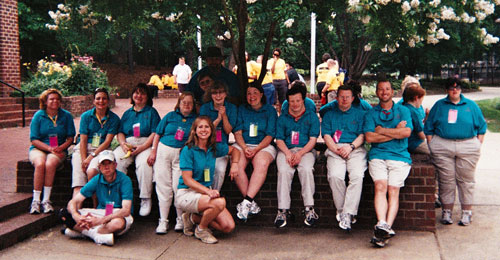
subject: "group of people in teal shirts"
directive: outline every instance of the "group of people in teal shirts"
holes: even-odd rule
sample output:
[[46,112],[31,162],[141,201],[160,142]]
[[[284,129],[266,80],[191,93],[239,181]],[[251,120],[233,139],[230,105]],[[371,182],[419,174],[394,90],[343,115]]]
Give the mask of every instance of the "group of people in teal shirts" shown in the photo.
[[[205,89],[201,103],[190,91],[180,94],[175,108],[161,119],[153,104],[152,96],[146,84],[139,84],[132,90],[131,107],[120,118],[108,108],[109,96],[105,89],[97,89],[94,95],[94,108],[82,114],[79,139],[73,153],[73,186],[75,195],[91,179],[98,174],[97,154],[109,149],[115,134],[120,145],[113,152],[117,162],[117,170],[126,174],[129,166],[134,161],[141,200],[139,214],[144,217],[150,213],[152,188],[155,181],[160,213],[156,234],[166,234],[169,228],[168,215],[173,201],[178,212],[174,229],[196,237],[206,243],[217,243],[209,227],[227,233],[234,229],[235,223],[220,192],[227,171],[241,192],[242,200],[237,206],[237,217],[245,221],[262,211],[254,199],[265,181],[269,165],[275,160],[278,168],[278,211],[274,224],[279,228],[285,227],[292,216],[290,209],[290,194],[293,175],[298,172],[304,204],[304,225],[313,227],[320,218],[314,209],[314,165],[317,153],[314,149],[320,133],[328,148],[326,152],[328,176],[340,229],[349,230],[355,222],[362,189],[362,181],[367,167],[375,184],[375,205],[377,220],[372,241],[376,246],[384,246],[387,240],[396,234],[392,228],[397,212],[399,191],[410,171],[411,160],[409,151],[417,151],[421,146],[424,153],[430,153],[438,171],[439,197],[443,205],[442,223],[453,224],[452,211],[457,185],[462,208],[461,225],[470,225],[474,172],[486,127],[486,123],[477,105],[462,95],[459,80],[445,86],[449,95],[435,104],[426,120],[421,104],[425,92],[418,83],[406,88],[402,104],[392,102],[394,91],[387,79],[378,82],[376,93],[380,100],[379,105],[373,107],[360,98],[360,84],[351,82],[339,88],[336,100],[322,107],[318,114],[314,102],[306,96],[306,85],[299,81],[292,82],[279,117],[273,105],[267,104],[263,88],[256,83],[251,83],[246,92],[246,102],[239,107],[227,101],[229,90],[225,83],[212,79],[212,84]],[[67,148],[72,144],[76,133],[71,115],[61,107],[62,94],[52,88],[40,96],[41,110],[36,113],[30,127],[30,160],[35,167],[34,195],[30,213],[52,212],[50,194],[55,171],[65,157]],[[253,166],[252,174],[247,175],[245,170],[250,162]],[[230,146],[229,139],[230,132],[234,134],[235,143]],[[364,142],[372,143],[370,151],[366,151]],[[345,183],[347,173],[350,181]]]

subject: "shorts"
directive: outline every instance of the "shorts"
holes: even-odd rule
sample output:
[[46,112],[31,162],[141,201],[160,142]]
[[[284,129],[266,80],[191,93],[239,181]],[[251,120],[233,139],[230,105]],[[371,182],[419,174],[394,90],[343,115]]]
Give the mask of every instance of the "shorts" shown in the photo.
[[[65,158],[61,158],[51,153],[47,152],[45,152],[36,148],[34,148],[30,151],[29,152],[29,161],[33,164],[36,159],[40,157],[46,158],[45,159],[45,160],[49,157],[55,157],[59,159],[59,163],[62,163]],[[65,151],[64,153],[66,154]]]
[[389,186],[398,187],[403,187],[405,179],[408,177],[411,167],[411,165],[405,162],[401,161],[389,160],[373,159],[369,161],[369,171],[370,175],[374,182],[378,180],[387,180]]
[[[75,146],[73,151],[72,160],[72,168],[73,166],[72,175],[72,188],[79,187],[83,187],[88,182],[88,178],[87,173],[82,171],[81,166],[82,162],[81,159],[80,148],[81,142]],[[98,166],[98,155],[92,159],[87,168],[87,170],[92,169],[99,171]],[[88,143],[87,148],[88,153],[94,152],[97,149],[93,147]]]
[[[87,215],[85,214],[90,213],[93,215],[100,217],[104,217],[105,215],[105,209],[100,209],[82,208],[84,209],[80,209],[79,212],[82,215]],[[131,227],[134,221],[132,215],[128,215],[130,216],[125,217],[125,228],[116,235],[120,236],[126,233]],[[113,211],[115,212],[121,209],[117,208],[114,208]]]
[[[269,144],[268,146],[260,150],[259,152],[263,151],[269,153],[272,157],[274,161],[277,155],[277,151],[275,147],[273,145]],[[234,142],[233,147],[237,148],[240,152],[243,152],[243,150],[236,142],[235,144]],[[257,147],[259,145],[253,144],[247,144],[248,147],[253,148]]]
[[202,194],[191,189],[187,189],[183,188],[184,189],[178,189],[175,198],[175,207],[181,209],[185,212],[192,213],[199,213],[198,207],[199,199],[201,198]]

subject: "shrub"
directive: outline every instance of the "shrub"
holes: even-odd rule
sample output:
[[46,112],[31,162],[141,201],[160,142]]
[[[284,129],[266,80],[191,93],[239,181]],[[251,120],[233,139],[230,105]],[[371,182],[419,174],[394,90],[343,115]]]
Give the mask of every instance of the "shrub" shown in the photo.
[[38,96],[45,90],[49,88],[59,89],[64,96],[83,95],[87,95],[93,93],[96,88],[106,88],[111,93],[115,91],[109,86],[106,73],[94,65],[92,57],[84,56],[73,56],[69,64],[60,63],[43,59],[38,62],[37,71],[36,73],[30,76],[28,81],[22,83],[21,89],[26,92],[26,96]]

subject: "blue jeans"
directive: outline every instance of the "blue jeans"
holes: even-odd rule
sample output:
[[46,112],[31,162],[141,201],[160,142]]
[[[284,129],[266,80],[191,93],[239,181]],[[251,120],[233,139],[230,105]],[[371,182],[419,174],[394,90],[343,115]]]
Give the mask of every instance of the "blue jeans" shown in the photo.
[[275,101],[275,88],[273,84],[271,83],[266,84],[262,85],[264,92],[264,94],[266,97],[267,104],[273,105]]

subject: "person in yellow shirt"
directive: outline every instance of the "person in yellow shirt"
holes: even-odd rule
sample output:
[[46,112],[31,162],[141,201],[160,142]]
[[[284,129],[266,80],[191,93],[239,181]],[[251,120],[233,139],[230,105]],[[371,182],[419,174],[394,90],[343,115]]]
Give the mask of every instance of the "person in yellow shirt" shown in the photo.
[[329,53],[324,53],[322,57],[322,62],[324,63],[319,64],[316,68],[317,82],[316,87],[318,96],[319,95],[321,95],[322,90],[326,83],[328,71],[329,71],[328,65],[327,61],[332,58],[331,57]]
[[[261,84],[264,91],[264,94],[266,97],[267,104],[271,104],[271,105],[275,103],[275,88],[273,84],[272,75],[271,73],[268,69]],[[259,77],[261,72],[262,66],[263,55],[259,55],[257,58],[255,66],[257,78]]]
[[260,68],[256,61],[250,60],[250,56],[247,51],[246,53],[245,51],[246,65],[247,72],[248,78],[248,82],[250,83],[257,79],[260,73],[261,67],[260,65]]
[[152,73],[150,73],[150,79],[147,85],[148,85],[150,91],[153,97],[158,97],[158,90],[162,90],[164,89],[164,85],[162,81],[159,76]]
[[162,81],[164,85],[165,85],[167,89],[178,89],[178,85],[175,82],[175,78],[172,74],[172,72],[166,72],[162,77]]
[[345,75],[343,71],[339,73],[339,69],[338,62],[330,58],[327,62],[329,67],[329,71],[327,75],[327,78],[325,86],[323,87],[322,94],[323,95],[327,97],[328,103],[336,99],[338,86],[342,86],[344,81]]
[[275,48],[273,51],[273,58],[267,62],[267,69],[271,71],[272,75],[273,83],[278,94],[278,99],[280,106],[286,98],[286,94],[288,89],[288,84],[289,84],[287,75],[285,72],[286,66],[286,62],[280,58],[282,52],[280,48]]

